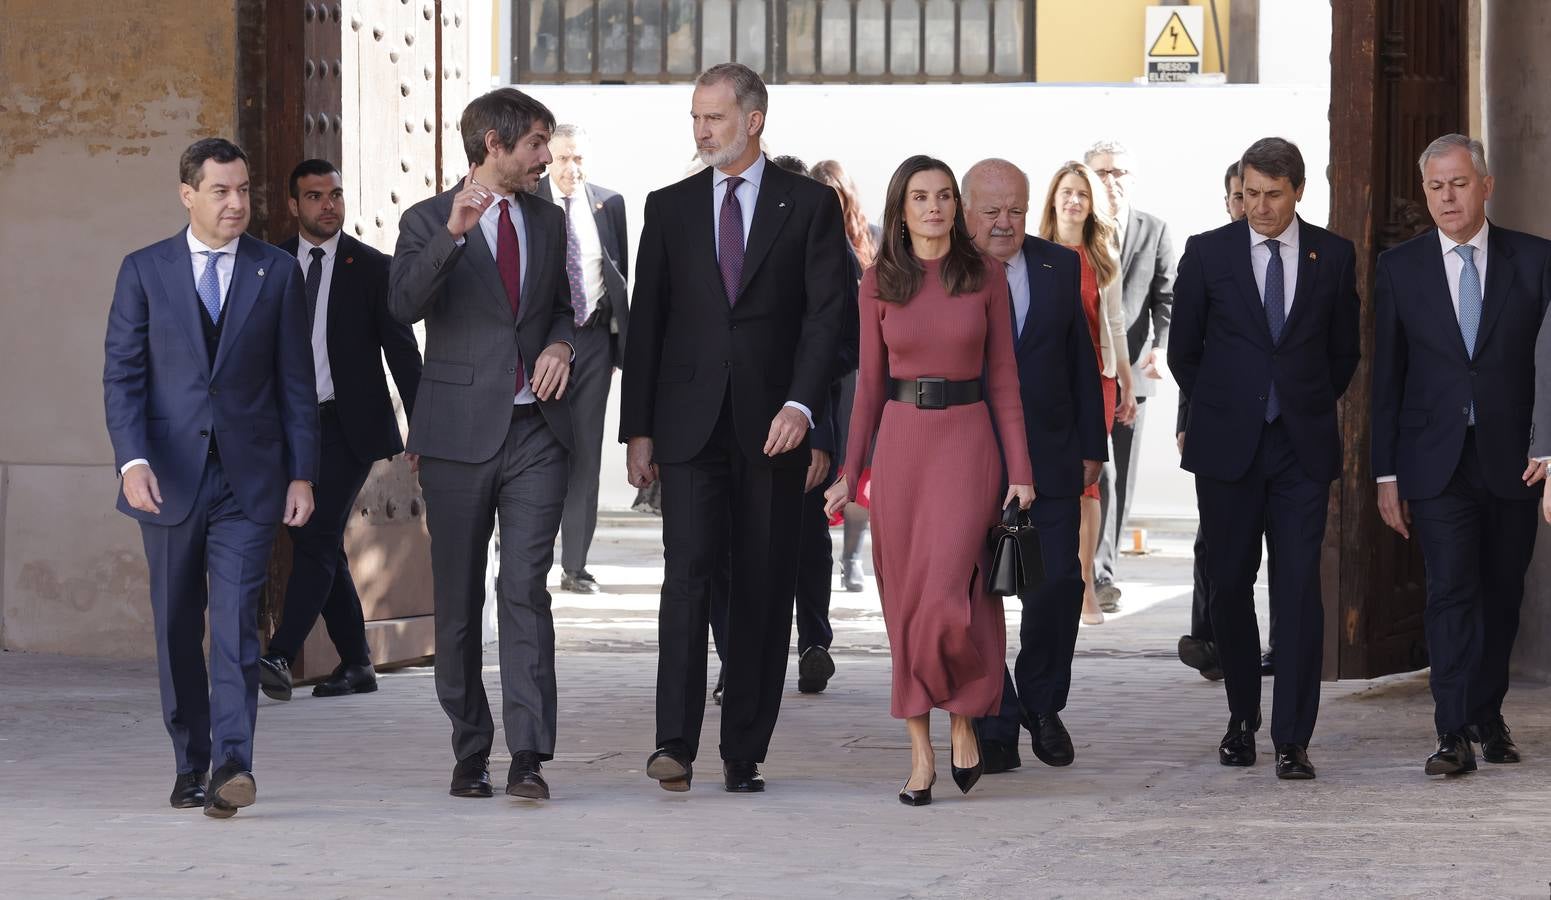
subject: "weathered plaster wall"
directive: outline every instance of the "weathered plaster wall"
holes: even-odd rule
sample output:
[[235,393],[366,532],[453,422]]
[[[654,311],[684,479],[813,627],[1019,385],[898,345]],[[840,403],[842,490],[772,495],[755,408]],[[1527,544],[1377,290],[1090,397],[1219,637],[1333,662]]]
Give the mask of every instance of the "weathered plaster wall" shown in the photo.
[[144,657],[154,656],[143,556],[137,527],[111,509],[117,488],[102,412],[102,339],[116,272],[123,254],[174,233],[187,219],[176,195],[178,154],[194,139],[211,134],[232,135],[236,119],[236,5],[185,0],[90,2],[83,0],[0,0],[0,245],[5,277],[0,283],[0,558],[0,646],[13,649]]

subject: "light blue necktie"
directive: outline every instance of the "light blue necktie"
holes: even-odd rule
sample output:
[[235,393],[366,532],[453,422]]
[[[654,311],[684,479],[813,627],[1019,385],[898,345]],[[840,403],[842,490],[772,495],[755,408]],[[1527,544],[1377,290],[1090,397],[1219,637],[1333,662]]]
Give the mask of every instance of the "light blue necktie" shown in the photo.
[[[1454,252],[1461,258],[1463,265],[1458,285],[1459,305],[1458,313],[1460,330],[1469,358],[1474,358],[1483,302],[1482,286],[1474,260],[1474,247],[1468,244],[1455,247]],[[1468,414],[1468,424],[1475,425],[1474,405],[1472,400]]]
[[[1286,322],[1284,266],[1280,254],[1280,240],[1271,239],[1264,242],[1270,254],[1265,277],[1264,294],[1265,312],[1273,344],[1279,343]],[[1265,421],[1272,422],[1279,416],[1279,403],[1273,378],[1268,394]]]
[[221,295],[219,277],[217,266],[220,253],[206,250],[207,264],[197,283],[197,290],[206,311],[212,323],[218,322],[221,310]]

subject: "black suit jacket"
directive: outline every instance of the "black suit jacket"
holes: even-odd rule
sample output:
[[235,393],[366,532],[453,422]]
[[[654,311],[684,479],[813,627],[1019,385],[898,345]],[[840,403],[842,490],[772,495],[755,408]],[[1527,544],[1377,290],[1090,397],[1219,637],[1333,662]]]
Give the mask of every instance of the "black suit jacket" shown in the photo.
[[1107,438],[1100,377],[1081,296],[1080,263],[1078,253],[1037,237],[1025,236],[1022,252],[1028,269],[1030,301],[1023,332],[1017,333],[1015,309],[1008,307],[1014,323],[1015,344],[1026,433],[1037,493],[1046,497],[1076,497],[1083,492],[1082,460],[1107,460]]
[[1254,457],[1262,429],[1271,385],[1275,383],[1283,421],[1305,474],[1313,480],[1332,481],[1340,474],[1340,447],[1335,401],[1344,393],[1360,358],[1359,318],[1360,302],[1355,289],[1355,251],[1350,241],[1299,219],[1299,254],[1295,297],[1280,340],[1274,344],[1251,266],[1249,222],[1241,220],[1188,239],[1176,282],[1168,362],[1190,406],[1181,466],[1188,471],[1221,481],[1237,481],[1246,473]]
[[[326,330],[329,365],[335,392],[336,410],[346,441],[352,453],[364,464],[403,452],[402,435],[387,387],[382,361],[385,356],[408,415],[412,414],[422,366],[419,348],[412,329],[394,319],[388,309],[390,257],[341,232],[329,289]],[[278,246],[294,258],[299,242],[295,235]]]
[[1551,296],[1551,241],[1493,225],[1488,229],[1486,279],[1474,358],[1467,353],[1449,289],[1439,236],[1435,228],[1379,256],[1376,283],[1376,345],[1373,382],[1371,455],[1374,476],[1396,476],[1402,499],[1427,499],[1443,492],[1457,468],[1464,442],[1470,405],[1476,406],[1476,443],[1489,489],[1504,499],[1532,499],[1541,489],[1526,487],[1521,478],[1530,446],[1536,375],[1535,341]]
[[[623,367],[624,351],[629,324],[629,305],[627,291],[627,278],[629,257],[625,202],[621,194],[584,181],[587,204],[594,218],[603,252],[603,277],[605,293],[601,303],[609,320],[611,363],[616,368]],[[550,177],[544,176],[534,193],[542,199],[555,202]]]
[[[710,168],[648,196],[638,254],[632,326],[622,381],[620,437],[652,436],[657,462],[687,462],[704,447],[721,412],[724,398],[730,390],[734,433],[748,460],[762,462],[771,421],[786,401],[797,401],[813,412],[822,409],[836,372],[847,292],[846,246],[837,194],[824,184],[782,170],[766,162],[747,241],[741,288],[735,305],[728,302],[717,261],[713,222],[713,180]],[[770,461],[777,467],[807,467],[810,457],[807,439]]]
[[846,299],[847,307],[842,319],[842,329],[839,353],[837,357],[835,379],[831,382],[823,411],[815,411],[815,425],[811,437],[812,448],[830,453],[832,460],[831,478],[838,478],[838,463],[843,459],[847,435],[842,427],[842,414],[841,407],[844,376],[857,370],[859,358],[859,282],[862,274],[858,259],[847,241],[846,247],[847,271],[853,277],[847,283]]

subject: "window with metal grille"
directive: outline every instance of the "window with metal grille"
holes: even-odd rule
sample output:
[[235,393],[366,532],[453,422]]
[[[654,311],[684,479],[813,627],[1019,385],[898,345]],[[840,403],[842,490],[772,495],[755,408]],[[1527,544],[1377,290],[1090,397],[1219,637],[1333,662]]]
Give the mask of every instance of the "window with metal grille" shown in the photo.
[[512,0],[513,46],[512,73],[517,83],[640,83],[689,82],[707,66],[724,61],[744,62],[770,83],[866,83],[1013,82],[1034,80],[1034,0]]

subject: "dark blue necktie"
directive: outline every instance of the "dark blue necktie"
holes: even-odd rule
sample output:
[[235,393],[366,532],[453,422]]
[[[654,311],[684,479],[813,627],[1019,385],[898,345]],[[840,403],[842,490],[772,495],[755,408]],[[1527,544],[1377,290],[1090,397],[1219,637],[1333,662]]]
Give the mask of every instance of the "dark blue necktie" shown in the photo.
[[[1266,317],[1273,343],[1279,343],[1286,322],[1284,268],[1280,252],[1280,240],[1270,239],[1263,242],[1270,253],[1263,292]],[[1273,378],[1268,394],[1265,421],[1273,421],[1280,415],[1279,403]]]

